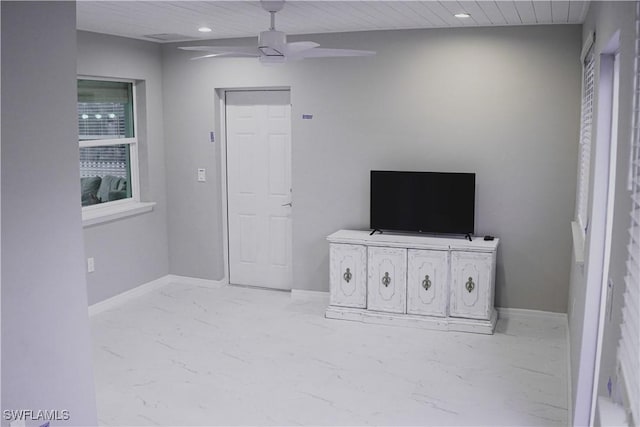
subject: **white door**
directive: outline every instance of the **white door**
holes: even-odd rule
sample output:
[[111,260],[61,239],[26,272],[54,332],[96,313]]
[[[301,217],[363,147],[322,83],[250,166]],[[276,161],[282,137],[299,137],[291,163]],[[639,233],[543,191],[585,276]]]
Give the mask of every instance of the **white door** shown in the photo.
[[451,257],[451,267],[452,281],[451,285],[450,316],[481,319],[490,320],[493,297],[492,293],[494,276],[492,272],[495,259],[491,253],[481,253],[453,251]]
[[448,290],[449,252],[447,251],[408,249],[407,313],[412,314],[429,315],[443,317],[447,315]]
[[229,268],[229,282],[233,284],[285,289],[292,289],[291,176],[291,111],[289,91],[242,91],[226,93],[226,127]]
[[402,248],[368,247],[368,254],[367,308],[371,310],[398,313],[406,313],[406,280],[407,250]]
[[367,272],[367,247],[362,245],[338,244],[331,243],[330,248],[330,301],[331,305],[360,308],[366,308]]

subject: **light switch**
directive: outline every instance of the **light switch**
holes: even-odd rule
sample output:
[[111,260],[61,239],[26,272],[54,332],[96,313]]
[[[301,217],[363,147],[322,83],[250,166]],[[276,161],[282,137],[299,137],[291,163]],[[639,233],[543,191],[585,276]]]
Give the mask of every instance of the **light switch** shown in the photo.
[[206,182],[206,169],[202,168],[198,168],[197,173],[197,181],[200,182]]

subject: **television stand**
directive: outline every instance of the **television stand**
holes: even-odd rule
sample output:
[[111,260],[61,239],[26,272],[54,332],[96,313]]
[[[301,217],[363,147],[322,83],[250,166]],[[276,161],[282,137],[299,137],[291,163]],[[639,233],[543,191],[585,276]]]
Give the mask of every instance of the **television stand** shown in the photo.
[[387,234],[370,235],[369,231],[341,230],[327,237],[330,244],[330,304],[324,315],[328,318],[421,328],[493,334],[498,314],[494,308],[494,289],[498,240],[488,241],[476,239],[472,242],[458,238]]
[[465,239],[469,240],[471,242],[473,241],[470,233],[466,233],[465,235]]

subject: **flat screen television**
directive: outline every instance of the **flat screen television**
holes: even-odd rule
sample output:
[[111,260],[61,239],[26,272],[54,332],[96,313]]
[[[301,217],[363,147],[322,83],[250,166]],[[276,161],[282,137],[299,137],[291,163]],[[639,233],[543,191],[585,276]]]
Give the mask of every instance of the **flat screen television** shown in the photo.
[[371,170],[370,207],[370,229],[396,231],[447,234],[474,234],[475,188],[475,173],[409,172]]

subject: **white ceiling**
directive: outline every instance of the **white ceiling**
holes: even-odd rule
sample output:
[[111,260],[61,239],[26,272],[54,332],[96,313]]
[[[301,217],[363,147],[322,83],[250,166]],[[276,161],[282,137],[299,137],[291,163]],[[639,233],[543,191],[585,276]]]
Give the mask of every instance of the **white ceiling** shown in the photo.
[[[506,1],[361,1],[286,1],[285,8],[276,15],[276,28],[289,34],[304,34],[355,31],[450,27],[549,24],[578,24],[583,22],[589,1],[524,0]],[[196,39],[212,39],[255,36],[269,27],[269,15],[261,7],[259,1],[81,1],[77,2],[77,29],[140,39],[158,41],[145,37],[149,35],[165,34],[169,41]],[[462,19],[452,16],[461,11],[469,12],[472,18]],[[199,33],[197,29],[203,26],[211,27],[213,31],[207,34]]]

